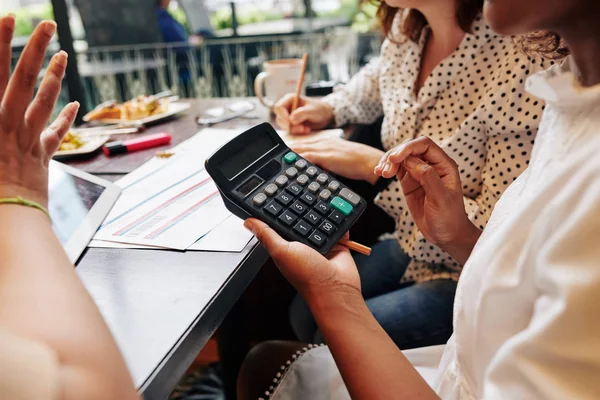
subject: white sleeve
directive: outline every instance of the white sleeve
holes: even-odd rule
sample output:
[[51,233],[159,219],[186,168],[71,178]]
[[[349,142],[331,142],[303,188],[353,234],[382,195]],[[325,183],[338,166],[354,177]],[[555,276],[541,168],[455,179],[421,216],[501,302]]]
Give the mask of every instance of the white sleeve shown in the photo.
[[375,58],[360,70],[347,84],[336,87],[334,93],[322,99],[333,108],[335,117],[336,126],[340,127],[345,125],[354,123],[363,124],[370,124],[375,122],[379,117],[383,115],[383,108],[379,84],[380,64],[379,58]]
[[551,202],[558,203],[538,219],[540,225],[536,231],[536,236],[543,236],[538,240],[532,239],[530,255],[526,261],[532,265],[537,291],[531,310],[532,315],[528,323],[520,333],[510,338],[501,346],[492,360],[485,375],[483,399],[598,399],[600,395],[600,246],[600,184],[597,178],[600,173],[600,167],[574,185],[570,177],[563,191],[567,200],[554,198]]

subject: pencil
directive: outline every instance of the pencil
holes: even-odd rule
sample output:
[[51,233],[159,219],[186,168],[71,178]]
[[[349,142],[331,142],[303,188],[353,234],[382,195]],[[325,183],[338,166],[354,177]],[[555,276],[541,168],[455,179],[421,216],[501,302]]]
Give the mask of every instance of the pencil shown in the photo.
[[302,63],[301,72],[298,81],[295,95],[291,110],[290,109],[290,114],[294,112],[297,108],[299,104],[301,92],[303,87],[307,67],[308,57],[308,53],[305,53],[302,59]]
[[372,249],[368,247],[353,241],[345,239],[340,239],[339,244],[366,256],[370,256]]

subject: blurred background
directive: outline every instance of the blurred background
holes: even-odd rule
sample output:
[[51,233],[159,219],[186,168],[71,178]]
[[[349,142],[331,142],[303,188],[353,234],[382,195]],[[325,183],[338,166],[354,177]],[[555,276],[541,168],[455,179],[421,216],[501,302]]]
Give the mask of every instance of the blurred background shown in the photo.
[[1,0],[0,13],[14,12],[17,17],[16,38],[13,44],[13,58],[15,62],[37,23],[44,19],[57,19],[59,31],[49,55],[62,48],[69,52],[71,64],[61,102],[77,100],[84,104],[84,112],[105,101],[123,101],[139,95],[146,95],[168,90],[185,98],[236,97],[253,96],[253,80],[261,70],[263,62],[272,59],[299,57],[306,52],[311,56],[306,82],[327,81],[344,82],[363,65],[378,54],[382,38],[377,28],[374,17],[376,5],[359,0],[116,0]]

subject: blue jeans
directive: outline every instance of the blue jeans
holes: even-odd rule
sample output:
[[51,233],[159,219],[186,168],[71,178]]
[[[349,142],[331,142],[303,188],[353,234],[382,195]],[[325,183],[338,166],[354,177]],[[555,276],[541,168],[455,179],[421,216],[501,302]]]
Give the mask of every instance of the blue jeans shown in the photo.
[[[363,294],[369,309],[380,324],[401,350],[434,345],[445,344],[453,332],[452,317],[454,297],[457,283],[451,280],[436,280],[424,283],[412,284],[399,283],[412,259],[402,251],[396,240],[385,240],[374,246],[371,257],[356,254],[355,259],[359,272]],[[320,343],[324,341],[309,308],[298,294],[290,307],[291,324],[299,340],[310,343]]]

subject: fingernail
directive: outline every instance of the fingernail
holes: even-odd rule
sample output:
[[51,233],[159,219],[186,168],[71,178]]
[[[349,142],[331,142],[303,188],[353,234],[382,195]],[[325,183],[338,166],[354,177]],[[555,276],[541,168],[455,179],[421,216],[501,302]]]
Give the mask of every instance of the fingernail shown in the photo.
[[68,60],[68,54],[64,51],[59,51],[61,52],[57,53],[54,57],[56,63],[63,67],[66,67]]
[[14,21],[15,19],[16,21],[16,14],[12,13],[8,13],[6,16],[6,18],[11,19]]
[[387,172],[391,170],[391,164],[388,162],[387,162],[384,169],[384,172]]
[[251,232],[254,233],[253,229],[254,227],[251,221],[249,220],[245,220],[244,223],[244,227]]
[[57,27],[56,23],[53,21],[45,21],[44,24],[44,31],[48,36],[52,36],[55,34]]

